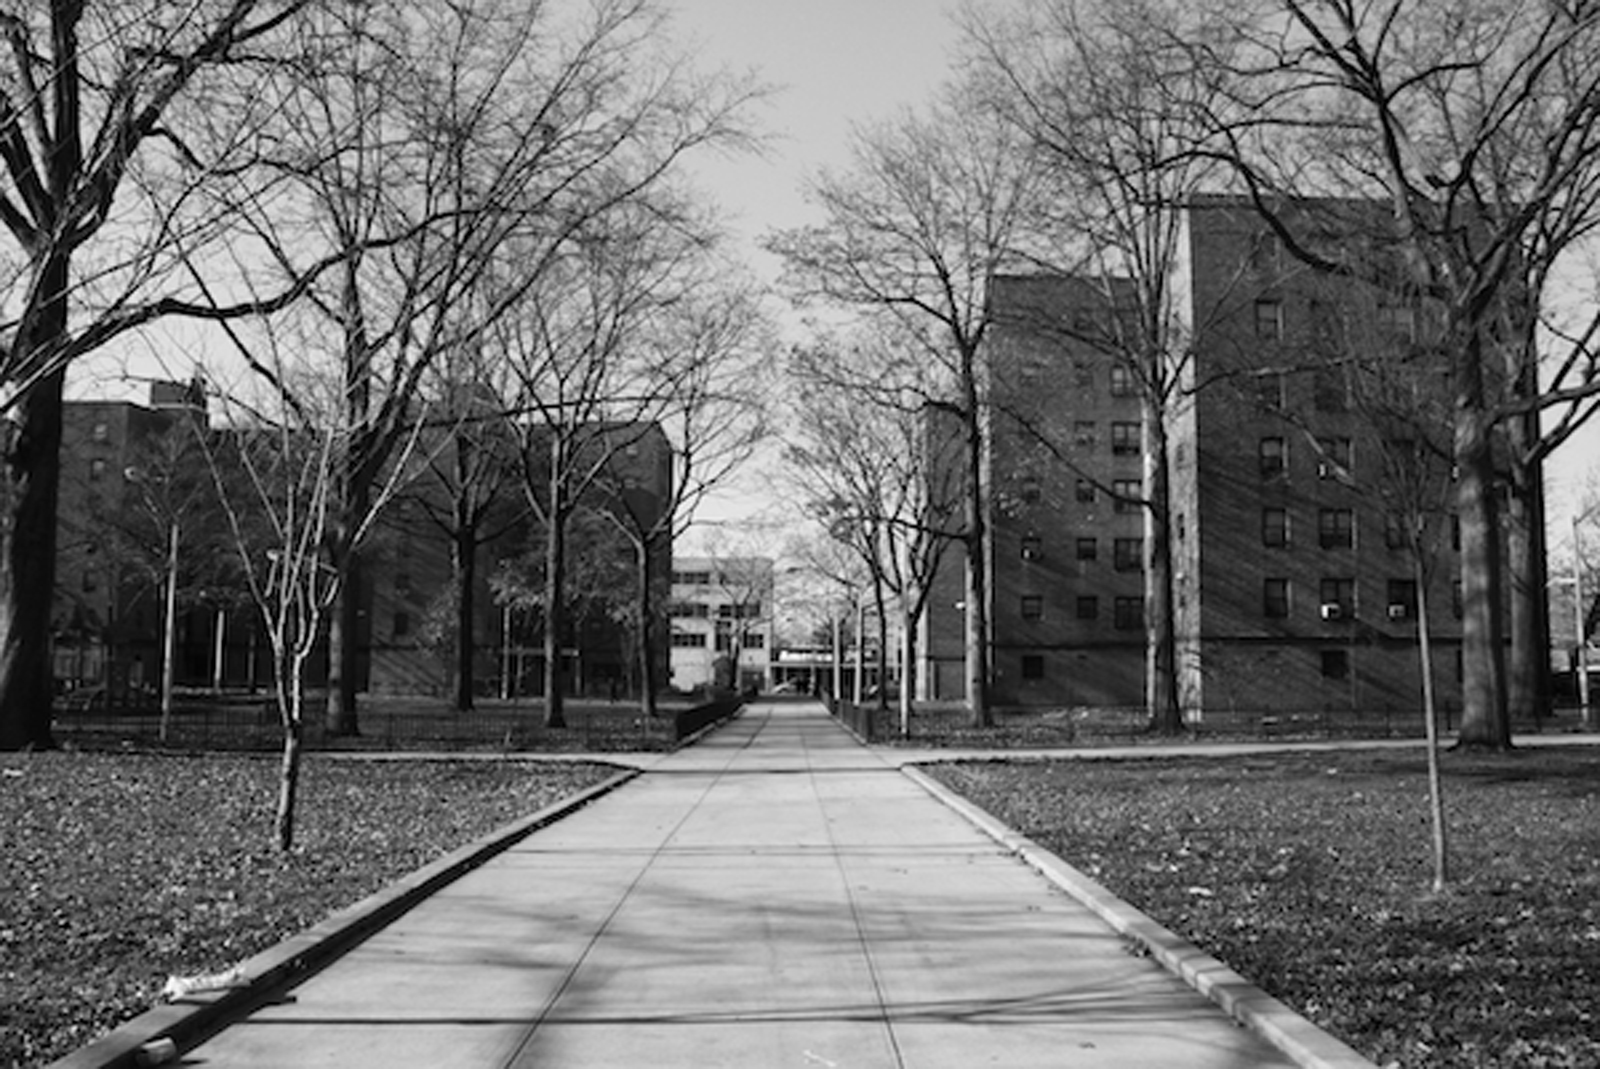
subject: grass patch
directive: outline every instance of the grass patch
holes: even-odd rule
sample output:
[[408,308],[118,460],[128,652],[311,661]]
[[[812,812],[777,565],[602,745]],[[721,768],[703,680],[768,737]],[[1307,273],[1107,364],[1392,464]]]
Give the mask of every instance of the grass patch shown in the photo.
[[938,779],[1095,878],[1124,899],[1220,959],[1383,1066],[1572,1067],[1600,1065],[1600,749],[1531,749],[1504,756],[1444,755],[1448,816],[1456,880],[1444,895],[1431,896],[1425,757],[1420,751],[1258,755],[1247,758],[967,763],[929,769]]
[[303,774],[295,852],[283,856],[271,844],[277,761],[266,756],[49,753],[0,756],[0,1030],[0,1065],[34,1065],[59,1057],[154,1004],[166,976],[216,972],[263,950],[474,838],[602,780],[615,771],[601,766],[510,761],[363,761],[308,758]]

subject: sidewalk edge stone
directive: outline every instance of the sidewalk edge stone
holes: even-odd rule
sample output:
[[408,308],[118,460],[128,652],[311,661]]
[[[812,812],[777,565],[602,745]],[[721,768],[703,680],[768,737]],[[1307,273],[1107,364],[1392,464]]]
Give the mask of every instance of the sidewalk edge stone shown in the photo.
[[1158,962],[1305,1069],[1373,1069],[1375,1063],[1244,978],[1221,961],[1212,957],[1127,903],[1059,857],[955,793],[918,768],[904,766],[901,772],[1096,914],[1116,932],[1140,944]]
[[246,960],[239,966],[241,982],[223,991],[195,995],[147,1010],[97,1039],[49,1064],[47,1069],[111,1069],[156,1063],[143,1054],[149,1044],[170,1039],[179,1054],[199,1044],[235,1019],[322,968],[420,903],[424,899],[519,843],[534,832],[586,806],[642,774],[636,769],[623,769],[602,782],[497,829],[416,870],[371,895]]

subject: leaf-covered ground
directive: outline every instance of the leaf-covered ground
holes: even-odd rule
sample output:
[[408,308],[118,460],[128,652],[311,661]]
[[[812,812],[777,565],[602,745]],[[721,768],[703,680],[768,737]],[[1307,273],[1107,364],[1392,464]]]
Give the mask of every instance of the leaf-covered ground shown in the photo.
[[1429,895],[1431,864],[1424,756],[1421,751],[1113,761],[989,762],[936,767],[940,779],[1385,1066],[1572,1067],[1600,1065],[1600,749],[1528,749],[1505,757],[1444,754],[1445,786],[1455,879],[1444,895]]
[[303,776],[296,851],[282,856],[271,843],[277,761],[267,757],[52,753],[0,757],[0,1066],[35,1065],[66,1053],[154,1003],[166,976],[218,972],[360,899],[468,841],[603,779],[616,771],[599,766],[511,761],[376,761],[309,759]]

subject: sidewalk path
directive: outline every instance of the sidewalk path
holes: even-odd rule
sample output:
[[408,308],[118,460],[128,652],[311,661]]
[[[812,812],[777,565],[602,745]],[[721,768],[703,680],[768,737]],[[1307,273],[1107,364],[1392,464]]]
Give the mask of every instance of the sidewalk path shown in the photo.
[[697,745],[653,762],[639,779],[530,838],[438,893],[295,990],[183,1055],[191,1066],[729,1067],[820,1067],[1129,1066],[1236,1067],[1292,1064],[1148,958],[1133,955],[1103,922],[844,732],[815,705],[759,704]]

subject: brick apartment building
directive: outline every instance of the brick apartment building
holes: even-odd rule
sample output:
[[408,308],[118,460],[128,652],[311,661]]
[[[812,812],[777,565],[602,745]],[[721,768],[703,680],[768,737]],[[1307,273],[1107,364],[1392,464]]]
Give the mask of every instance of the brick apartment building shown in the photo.
[[[1290,259],[1248,205],[1222,197],[1199,200],[1188,210],[1176,298],[1194,339],[1182,398],[1167,414],[1180,692],[1188,715],[1413,711],[1421,704],[1416,643],[1418,594],[1410,555],[1395,536],[1393,515],[1376,494],[1388,433],[1354,403],[1347,374],[1321,351],[1337,323],[1341,345],[1406,345],[1427,328],[1420,308],[1390,305],[1348,283],[1336,288]],[[1144,703],[1146,514],[1142,498],[1145,434],[1139,388],[1126,366],[1088,342],[1095,317],[1111,315],[1104,285],[1067,277],[1015,276],[994,278],[987,390],[992,655],[996,701],[1027,706],[1140,706]],[[926,676],[938,697],[962,695],[962,561],[949,554],[924,621]],[[1460,610],[1455,547],[1446,534],[1426,594],[1435,651],[1435,679],[1442,708],[1459,707]]]
[[[59,688],[105,687],[116,701],[159,684],[163,618],[160,546],[150,547],[157,521],[141,515],[142,495],[165,492],[182,460],[160,472],[162,444],[181,417],[208,432],[203,387],[153,382],[148,406],[128,401],[79,400],[65,405],[53,642],[55,674]],[[429,627],[444,616],[453,577],[449,532],[429,519],[429,505],[441,505],[439,488],[421,479],[385,513],[363,553],[356,640],[358,689],[374,693],[443,694],[450,665]],[[182,598],[178,618],[174,680],[178,685],[252,689],[270,684],[271,652],[241,578],[225,566],[230,551],[218,531],[204,548],[202,531],[188,531],[180,544]],[[482,694],[498,693],[511,672],[517,693],[536,692],[542,684],[542,657],[535,612],[505,611],[489,582],[495,566],[526,549],[531,521],[504,523],[504,513],[521,514],[517,488],[506,484],[498,537],[474,548],[479,562],[474,589],[474,677]],[[658,426],[595,428],[595,438],[616,438],[605,484],[625,489],[630,507],[648,524],[671,499],[671,446]],[[606,694],[614,682],[633,679],[633,644],[614,618],[578,615],[563,646],[571,658],[568,677],[575,689]],[[670,568],[670,538],[654,546],[655,571],[664,577]],[[195,448],[182,477],[209,484]],[[623,542],[607,542],[607,552],[629,555],[616,571],[631,571],[631,549]],[[313,659],[308,678],[316,686],[326,677],[325,655]],[[664,678],[667,652],[659,649],[658,678]]]

